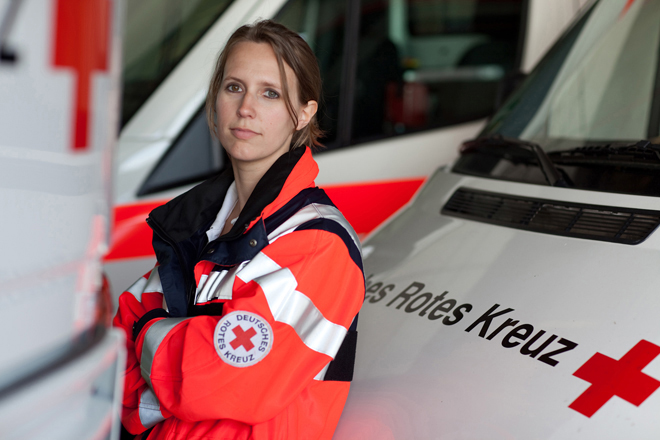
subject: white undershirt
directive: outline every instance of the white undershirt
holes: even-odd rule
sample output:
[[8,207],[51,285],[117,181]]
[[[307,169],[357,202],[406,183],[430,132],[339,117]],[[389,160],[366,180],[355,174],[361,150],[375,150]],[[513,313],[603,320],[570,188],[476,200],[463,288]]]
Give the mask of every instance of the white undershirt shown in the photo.
[[[215,220],[209,229],[206,233],[208,238],[209,243],[215,240],[220,236],[228,218],[237,203],[237,191],[235,182],[233,182],[228,189],[221,208],[217,215]],[[236,219],[231,220],[232,225],[235,223]]]

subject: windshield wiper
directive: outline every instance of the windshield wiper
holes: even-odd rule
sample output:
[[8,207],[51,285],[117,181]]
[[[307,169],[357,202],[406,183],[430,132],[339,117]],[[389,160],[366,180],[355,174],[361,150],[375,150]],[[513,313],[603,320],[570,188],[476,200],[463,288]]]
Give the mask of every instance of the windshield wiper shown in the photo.
[[[553,162],[541,147],[537,144],[513,138],[508,138],[497,134],[489,136],[477,138],[473,140],[466,141],[462,144],[461,155],[477,151],[489,154],[498,154],[512,162],[521,161],[528,163],[536,162],[542,171],[546,180],[550,186],[568,187],[569,186],[560,172],[555,166]],[[526,155],[522,155],[519,153],[532,153],[532,156]],[[536,159],[532,162],[528,159]]]
[[556,151],[549,154],[555,162],[566,164],[576,163],[605,164],[612,166],[617,165],[631,165],[656,168],[660,163],[660,145],[651,143],[645,139],[633,144],[623,145],[610,144],[589,146],[584,146],[562,151]]

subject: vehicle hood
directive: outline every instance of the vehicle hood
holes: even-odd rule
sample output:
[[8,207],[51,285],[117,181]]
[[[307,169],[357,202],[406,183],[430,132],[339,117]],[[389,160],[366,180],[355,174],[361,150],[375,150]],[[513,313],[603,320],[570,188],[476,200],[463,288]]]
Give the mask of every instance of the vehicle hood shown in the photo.
[[335,438],[550,439],[593,438],[656,438],[660,433],[660,231],[656,230],[640,244],[632,245],[539,233],[444,215],[439,212],[458,187],[555,201],[640,209],[660,209],[659,199],[490,180],[459,175],[442,168],[430,178],[411,205],[369,238],[364,245],[367,298],[360,314],[356,370],[351,392]]

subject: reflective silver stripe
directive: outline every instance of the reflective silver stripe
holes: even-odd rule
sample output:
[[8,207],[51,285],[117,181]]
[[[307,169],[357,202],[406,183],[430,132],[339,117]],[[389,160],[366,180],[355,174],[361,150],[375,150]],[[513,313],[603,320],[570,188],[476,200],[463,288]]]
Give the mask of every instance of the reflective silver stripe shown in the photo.
[[323,381],[325,377],[325,375],[329,367],[330,363],[329,361],[324,368],[314,377],[314,380],[321,381]]
[[299,226],[306,222],[319,218],[332,220],[340,224],[349,233],[360,253],[362,252],[359,238],[351,226],[338,209],[332,206],[320,204],[310,204],[301,209],[281,225],[268,235],[269,242],[272,242],[294,231]]
[[[216,290],[221,289],[227,278],[230,272],[226,270],[220,271],[211,271],[203,285],[200,280],[201,289],[198,289],[199,292],[197,296],[196,303],[204,303],[216,298],[216,294]],[[231,289],[229,295],[227,299],[231,299]],[[233,283],[233,277],[231,277],[232,285]],[[217,292],[219,294],[222,292]]]
[[154,267],[150,274],[148,278],[140,277],[134,284],[129,287],[126,291],[131,293],[139,301],[141,301],[141,297],[144,292],[156,292],[163,293],[163,291],[158,271],[158,267]]
[[229,300],[232,299],[232,291],[237,272],[241,270],[249,262],[244,262],[228,270],[217,271],[213,271],[208,275],[201,275],[196,292],[196,298],[195,303],[198,304],[208,302],[217,299]]
[[[200,302],[200,295],[202,292],[209,278],[209,274],[201,274],[200,279],[199,278],[198,283],[195,294],[196,299],[196,303]],[[213,274],[212,272],[210,275],[212,276]]]
[[319,210],[315,208],[315,204],[310,204],[301,209],[288,219],[281,225],[270,233],[268,236],[269,242],[273,242],[278,238],[294,231],[295,228],[308,221],[316,219],[321,217]]
[[139,416],[141,424],[147,429],[164,420],[165,419],[160,410],[160,403],[152,390],[148,386],[140,396],[139,409]]
[[[271,259],[261,252],[260,252],[240,271],[236,275],[246,283],[247,283],[257,278],[277,271],[281,269],[281,267]],[[298,285],[296,281],[294,288]]]
[[282,268],[275,262],[263,253],[259,253],[237,276],[246,283],[253,280],[260,285],[267,300],[271,312],[275,320],[289,325],[293,328],[306,346],[313,350],[327,355],[333,358],[339,349],[347,332],[347,329],[326,319],[306,295],[296,290],[297,282],[294,276],[288,268]]
[[360,240],[350,224],[344,217],[338,209],[332,206],[314,204],[321,214],[323,218],[333,220],[340,224],[349,233],[353,240],[360,253],[362,252],[361,247]]
[[139,301],[141,301],[141,296],[144,291],[144,287],[146,286],[148,280],[144,277],[140,277],[136,282],[129,287],[126,291],[132,294]]
[[158,267],[154,267],[154,269],[152,270],[147,283],[144,289],[144,292],[156,292],[163,293],[163,289],[161,283]]
[[158,348],[168,333],[176,326],[180,323],[191,318],[167,318],[156,322],[148,329],[144,337],[141,360],[140,360],[142,376],[148,384],[150,388],[153,388],[150,377],[153,360],[155,354]]

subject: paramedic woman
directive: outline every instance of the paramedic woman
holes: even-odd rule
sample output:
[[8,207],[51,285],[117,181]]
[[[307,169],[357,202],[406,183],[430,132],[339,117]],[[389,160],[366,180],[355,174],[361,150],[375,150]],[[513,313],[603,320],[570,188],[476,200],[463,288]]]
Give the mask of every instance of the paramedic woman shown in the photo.
[[319,131],[316,114],[321,91],[320,73],[314,54],[303,39],[283,26],[268,20],[241,27],[232,35],[218,58],[205,103],[210,128],[228,154],[232,167],[151,212],[147,221],[153,230],[153,245],[158,264],[121,295],[114,325],[126,330],[128,350],[122,418],[123,429],[141,439],[331,439],[347,396],[352,373],[356,339],[354,319],[364,298],[364,283],[359,242],[353,230],[314,180],[319,170],[309,148],[318,145]]

